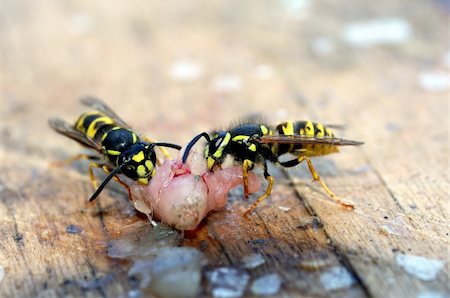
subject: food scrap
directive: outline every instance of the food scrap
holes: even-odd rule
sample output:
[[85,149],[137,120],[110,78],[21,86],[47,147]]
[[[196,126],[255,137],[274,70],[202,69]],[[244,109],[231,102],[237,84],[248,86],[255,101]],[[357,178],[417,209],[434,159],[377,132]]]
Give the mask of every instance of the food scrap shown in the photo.
[[[226,168],[212,172],[207,171],[202,152],[193,151],[187,163],[183,164],[180,160],[165,160],[148,185],[134,184],[131,188],[133,203],[136,209],[145,214],[151,219],[155,218],[168,225],[180,230],[194,230],[210,211],[222,209],[227,203],[229,190],[243,183],[243,175],[241,166]],[[260,188],[261,182],[257,175],[249,172],[249,192],[254,193]]]

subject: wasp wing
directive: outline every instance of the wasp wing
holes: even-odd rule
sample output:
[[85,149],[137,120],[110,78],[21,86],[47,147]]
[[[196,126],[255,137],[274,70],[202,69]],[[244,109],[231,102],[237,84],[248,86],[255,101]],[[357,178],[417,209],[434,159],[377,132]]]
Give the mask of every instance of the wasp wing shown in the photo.
[[50,127],[54,129],[55,131],[72,139],[87,147],[91,148],[95,150],[99,151],[101,150],[100,145],[87,138],[86,137],[85,135],[78,131],[73,128],[73,126],[62,120],[57,118],[51,118],[50,120],[49,118],[49,123]]
[[347,126],[346,125],[338,124],[325,124],[324,127],[332,129],[342,130],[346,130],[347,128]]
[[335,146],[358,146],[364,144],[363,142],[354,141],[333,137],[324,137],[322,138],[310,136],[294,135],[290,136],[284,135],[268,135],[262,137],[258,140],[260,143],[285,144],[319,144]]
[[80,98],[81,103],[86,106],[94,109],[98,111],[103,113],[114,120],[118,125],[124,128],[131,129],[131,127],[123,120],[105,103],[101,100],[95,97],[91,96],[84,96]]

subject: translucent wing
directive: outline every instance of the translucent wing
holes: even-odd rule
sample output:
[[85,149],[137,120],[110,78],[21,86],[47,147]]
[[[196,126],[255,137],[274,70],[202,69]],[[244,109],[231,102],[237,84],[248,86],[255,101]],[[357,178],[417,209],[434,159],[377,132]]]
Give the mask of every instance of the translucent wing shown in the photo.
[[285,144],[321,144],[335,146],[358,146],[364,144],[363,142],[354,141],[333,137],[325,137],[321,138],[309,136],[295,135],[291,136],[281,135],[267,135],[269,136],[264,136],[259,139],[259,143],[271,143],[276,144],[274,143]]
[[105,103],[99,99],[95,97],[91,96],[85,96],[80,98],[81,103],[86,106],[94,109],[98,111],[103,113],[114,120],[118,125],[124,128],[131,129],[131,127],[123,120]]
[[346,130],[347,128],[347,126],[346,125],[338,124],[326,124],[323,126],[329,128],[333,129],[342,130]]
[[78,131],[73,128],[73,126],[62,120],[57,118],[52,118],[49,120],[49,124],[55,131],[72,139],[87,147],[100,151],[100,146],[92,141],[85,137],[85,135]]

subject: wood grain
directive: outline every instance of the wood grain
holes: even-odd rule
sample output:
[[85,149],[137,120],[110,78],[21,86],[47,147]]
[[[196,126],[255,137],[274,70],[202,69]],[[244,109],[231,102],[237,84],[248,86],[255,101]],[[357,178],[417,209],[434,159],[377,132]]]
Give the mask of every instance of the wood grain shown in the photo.
[[[419,297],[431,293],[450,296],[449,282],[448,133],[449,89],[429,91],[419,83],[423,73],[448,73],[448,37],[442,28],[447,25],[449,9],[445,2],[379,1],[371,4],[354,1],[284,1],[280,2],[236,1],[151,2],[139,1],[111,4],[105,1],[42,1],[38,3],[5,0],[1,2],[0,37],[0,267],[6,274],[0,278],[0,297],[124,296],[134,287],[127,275],[129,262],[108,257],[109,242],[123,233],[123,227],[145,221],[128,204],[125,191],[112,183],[95,206],[85,203],[92,191],[84,161],[65,167],[55,167],[51,163],[81,152],[79,146],[51,131],[46,120],[54,115],[73,122],[83,110],[76,97],[90,93],[102,98],[138,131],[162,140],[183,144],[198,132],[220,127],[241,116],[256,112],[268,115],[274,123],[289,119],[307,119],[333,124],[345,124],[347,129],[335,132],[340,136],[366,142],[361,148],[345,148],[338,154],[314,160],[318,172],[337,195],[356,202],[353,213],[342,209],[327,197],[319,185],[313,184],[305,165],[286,171],[271,166],[276,182],[272,195],[259,206],[248,221],[240,216],[251,201],[242,200],[240,190],[232,191],[227,209],[209,215],[195,231],[185,232],[181,245],[199,248],[208,260],[207,271],[222,266],[240,267],[245,256],[260,252],[265,261],[263,265],[248,271],[252,280],[267,273],[279,273],[283,283],[278,297]],[[357,47],[349,45],[342,36],[347,24],[352,22],[393,17],[404,20],[410,26],[411,36],[400,43]],[[396,260],[400,253],[444,261],[445,266],[432,281],[424,281],[405,271]],[[329,290],[320,282],[322,274],[331,268],[342,268],[351,275],[352,285],[336,290]],[[211,296],[210,286],[204,278],[201,295]],[[187,73],[176,73],[181,64]]]

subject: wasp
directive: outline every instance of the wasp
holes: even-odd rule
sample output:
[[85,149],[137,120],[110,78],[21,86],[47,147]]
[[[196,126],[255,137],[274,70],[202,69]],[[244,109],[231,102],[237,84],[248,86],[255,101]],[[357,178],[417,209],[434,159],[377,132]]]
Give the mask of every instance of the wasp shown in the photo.
[[[220,168],[227,155],[231,155],[237,163],[242,164],[244,191],[244,196],[248,199],[248,171],[252,170],[255,165],[262,165],[264,172],[264,176],[268,183],[265,193],[260,197],[245,211],[244,216],[250,214],[258,204],[271,194],[274,179],[268,172],[267,161],[272,162],[286,168],[297,166],[305,160],[314,181],[318,181],[329,196],[344,207],[353,209],[353,205],[343,201],[332,192],[318,174],[309,158],[339,152],[339,146],[358,146],[364,143],[337,138],[328,126],[309,121],[287,121],[274,127],[258,122],[252,122],[235,125],[227,130],[216,131],[211,134],[203,132],[194,137],[187,146],[182,158],[183,163],[187,160],[189,152],[202,136],[207,142],[204,153],[207,163],[208,170],[213,171],[216,167]],[[296,158],[286,161],[280,161],[280,157],[288,153],[293,154]]]
[[[89,174],[91,182],[96,190],[89,200],[91,202],[95,200],[107,184],[113,178],[128,190],[129,197],[131,198],[131,194],[129,186],[118,177],[117,174],[122,174],[133,180],[143,185],[147,185],[150,179],[155,175],[157,162],[155,147],[159,147],[165,158],[171,157],[164,147],[180,150],[181,146],[175,144],[169,143],[156,142],[149,138],[142,139],[135,133],[131,129],[112,109],[99,99],[87,96],[80,99],[81,103],[86,106],[94,110],[83,113],[76,121],[74,125],[71,125],[62,120],[57,118],[53,118],[49,120],[49,124],[55,131],[76,141],[89,149],[93,149],[97,153],[91,155],[83,154],[79,154],[65,162],[70,162],[79,159],[86,159],[94,161],[89,164]],[[94,176],[93,168],[101,167],[108,175],[98,187]]]

